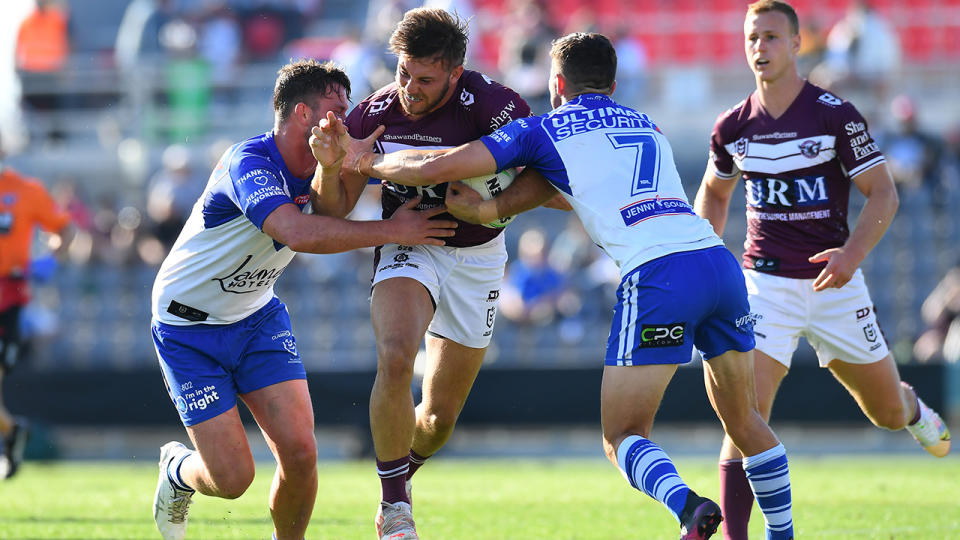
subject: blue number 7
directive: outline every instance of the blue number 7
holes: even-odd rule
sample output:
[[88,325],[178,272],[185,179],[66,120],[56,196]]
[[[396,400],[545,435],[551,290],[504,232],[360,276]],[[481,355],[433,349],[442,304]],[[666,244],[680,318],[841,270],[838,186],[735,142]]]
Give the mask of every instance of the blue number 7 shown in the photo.
[[659,145],[657,140],[651,133],[628,133],[606,134],[615,149],[628,148],[634,148],[636,155],[634,169],[634,174],[631,195],[634,196],[657,190],[659,166]]

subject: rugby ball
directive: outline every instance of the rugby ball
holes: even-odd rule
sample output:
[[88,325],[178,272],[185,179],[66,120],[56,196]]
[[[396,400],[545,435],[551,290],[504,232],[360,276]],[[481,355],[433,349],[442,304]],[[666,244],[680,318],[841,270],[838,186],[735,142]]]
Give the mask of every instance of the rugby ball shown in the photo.
[[[478,192],[485,201],[494,198],[511,184],[518,174],[517,170],[513,168],[509,168],[493,175],[486,175],[460,180],[473,190]],[[502,228],[512,222],[516,216],[507,216],[482,225],[491,228]]]

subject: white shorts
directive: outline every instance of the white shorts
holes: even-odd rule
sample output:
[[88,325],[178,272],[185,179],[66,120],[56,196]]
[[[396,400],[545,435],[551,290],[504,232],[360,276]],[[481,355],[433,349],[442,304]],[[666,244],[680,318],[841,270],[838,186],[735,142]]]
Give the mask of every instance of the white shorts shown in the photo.
[[755,318],[756,349],[789,367],[800,336],[804,336],[816,352],[821,367],[825,367],[834,359],[856,364],[876,363],[890,353],[877,322],[874,306],[866,286],[862,272],[858,269],[850,281],[841,288],[831,288],[815,293],[813,288],[814,279],[798,279],[781,277],[751,270],[744,270],[751,312]]
[[390,278],[403,277],[415,279],[427,288],[435,305],[435,313],[427,332],[471,348],[487,348],[491,339],[507,257],[504,238],[502,234],[482,245],[463,248],[424,245],[412,246],[388,244],[380,248],[373,279],[373,285]]

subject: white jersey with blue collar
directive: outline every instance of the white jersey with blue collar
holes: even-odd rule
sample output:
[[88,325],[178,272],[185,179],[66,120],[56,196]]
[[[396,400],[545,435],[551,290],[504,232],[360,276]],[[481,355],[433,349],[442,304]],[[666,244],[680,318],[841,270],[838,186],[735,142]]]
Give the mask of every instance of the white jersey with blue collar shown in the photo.
[[155,320],[169,325],[228,324],[242,320],[268,303],[274,297],[273,284],[296,254],[260,230],[266,217],[282,204],[295,203],[303,210],[308,205],[310,181],[298,178],[288,170],[274,141],[273,134],[269,132],[234,145],[227,150],[210,176],[206,188],[196,203],[179,237],[159,270],[152,292],[152,315]]
[[696,215],[688,201],[674,163],[671,146],[659,129],[646,115],[619,104],[604,94],[584,94],[545,115],[516,120],[481,139],[496,159],[498,170],[519,166],[531,166],[543,174],[569,201],[593,241],[615,260],[623,276],[643,263],[672,253],[701,249],[723,244],[708,222]]

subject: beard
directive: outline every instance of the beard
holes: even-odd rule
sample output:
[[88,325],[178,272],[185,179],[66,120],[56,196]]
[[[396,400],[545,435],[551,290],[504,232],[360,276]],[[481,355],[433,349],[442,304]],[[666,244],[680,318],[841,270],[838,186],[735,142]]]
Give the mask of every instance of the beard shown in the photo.
[[448,77],[443,87],[436,98],[431,100],[429,95],[423,94],[422,96],[423,100],[418,102],[409,102],[406,98],[410,95],[401,88],[399,90],[401,107],[406,115],[424,115],[433,110],[440,104],[449,91],[451,84]]

